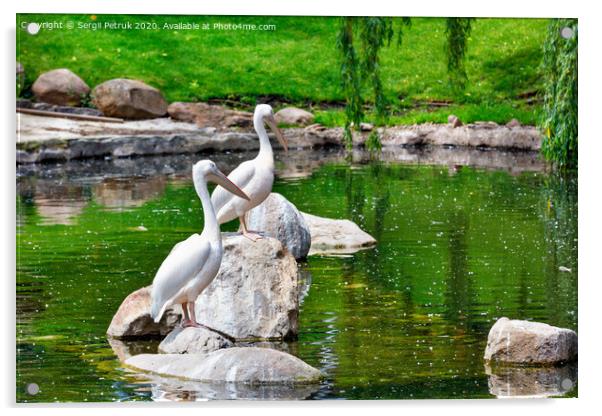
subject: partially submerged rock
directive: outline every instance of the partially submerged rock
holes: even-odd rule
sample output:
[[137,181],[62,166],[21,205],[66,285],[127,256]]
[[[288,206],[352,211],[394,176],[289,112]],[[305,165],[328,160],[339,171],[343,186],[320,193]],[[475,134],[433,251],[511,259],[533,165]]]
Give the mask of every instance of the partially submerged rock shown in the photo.
[[293,107],[286,107],[275,113],[275,118],[278,123],[290,125],[307,125],[313,123],[314,118],[313,114],[305,110],[299,108]]
[[237,339],[283,339],[296,338],[298,331],[298,317],[299,311],[297,262],[278,240],[268,237],[253,242],[239,234],[224,233],[223,243],[224,253],[220,270],[215,279],[199,297],[195,304],[198,322],[225,333]]
[[527,367],[505,366],[492,366],[485,364],[485,371],[488,377],[489,392],[499,398],[538,397],[560,396],[570,392],[576,384],[577,380],[577,368],[576,364],[569,364],[559,367]]
[[159,323],[155,323],[150,315],[151,300],[150,295],[150,286],[137,290],[126,297],[120,306],[117,312],[114,316],[107,331],[107,336],[119,339],[124,338],[134,338],[158,336],[164,336],[174,329],[179,322],[181,317],[181,308],[178,306],[168,309]]
[[167,103],[159,90],[138,80],[119,78],[121,79],[114,79],[104,82],[96,87],[93,92],[93,102],[106,116],[123,118],[128,119],[146,119],[160,117],[164,116],[167,111]]
[[198,354],[209,353],[224,348],[228,348],[234,345],[232,342],[218,333],[202,327],[198,328],[192,327],[184,328],[178,327],[171,332],[159,345],[158,350],[160,353],[171,354]]
[[498,320],[491,329],[488,336],[487,345],[484,356],[484,360],[513,364],[535,364],[552,365],[564,362],[569,362],[577,359],[577,335],[573,330],[555,327],[544,323],[517,320],[513,320],[503,317]]
[[310,230],[311,238],[311,245],[309,254],[349,254],[368,247],[374,246],[377,242],[374,238],[359,228],[357,224],[349,220],[331,219],[317,216],[305,213],[302,214]]
[[258,206],[247,212],[246,216],[247,226],[252,230],[260,231],[271,237],[278,239],[291,254],[297,259],[303,259],[308,255],[311,244],[311,234],[303,216],[291,202],[281,195],[277,193],[271,193],[266,200]]
[[[223,233],[224,255],[219,273],[213,281],[198,298],[196,304],[197,321],[236,339],[285,339],[295,338],[298,332],[298,321],[299,307],[297,265],[293,256],[285,250],[278,240],[268,237],[254,243],[239,234]],[[150,286],[133,292],[126,298],[115,315],[107,332],[109,336],[120,338],[144,337],[168,334],[180,320],[181,308],[177,305],[164,316],[159,324],[155,324],[150,317]]]
[[62,68],[43,73],[38,77],[32,86],[32,91],[38,101],[57,105],[70,106],[76,106],[81,104],[82,100],[90,91],[88,85],[79,77],[68,69]]
[[286,353],[266,348],[246,347],[233,347],[212,352],[208,355],[200,354],[144,354],[133,356],[126,360],[125,364],[136,369],[170,377],[175,377],[205,382],[225,382],[251,384],[307,384],[319,382],[322,376],[320,371],[310,366],[298,358]]

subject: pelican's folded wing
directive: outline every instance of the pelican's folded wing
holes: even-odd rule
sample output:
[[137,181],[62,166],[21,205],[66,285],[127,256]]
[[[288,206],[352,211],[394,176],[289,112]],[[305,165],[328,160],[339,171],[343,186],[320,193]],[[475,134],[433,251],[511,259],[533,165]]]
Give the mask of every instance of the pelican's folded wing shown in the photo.
[[166,303],[171,299],[195,277],[200,271],[206,262],[211,252],[211,247],[210,243],[202,238],[198,234],[194,234],[187,239],[175,245],[175,246],[161,265],[153,281],[151,296],[152,301],[151,314],[154,319],[163,310]]
[[[255,168],[253,160],[242,162],[234,171],[233,171],[227,176],[231,181],[241,189],[244,191],[246,187],[254,176],[255,172]],[[233,198],[240,198],[234,195],[221,186],[217,186],[212,194],[211,199],[216,213],[229,201]]]

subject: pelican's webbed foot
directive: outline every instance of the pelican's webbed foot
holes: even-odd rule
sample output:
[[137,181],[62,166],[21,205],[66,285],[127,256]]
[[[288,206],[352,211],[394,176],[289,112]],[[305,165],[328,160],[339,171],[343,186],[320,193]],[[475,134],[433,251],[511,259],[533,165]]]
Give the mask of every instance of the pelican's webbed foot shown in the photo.
[[243,231],[242,234],[245,237],[249,239],[254,242],[259,241],[257,240],[263,239],[263,236],[257,233],[249,231]]

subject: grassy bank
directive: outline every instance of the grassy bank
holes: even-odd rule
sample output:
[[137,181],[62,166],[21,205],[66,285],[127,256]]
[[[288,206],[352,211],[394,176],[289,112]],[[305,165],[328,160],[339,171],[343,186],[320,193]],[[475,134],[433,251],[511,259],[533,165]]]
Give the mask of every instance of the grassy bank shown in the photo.
[[[338,52],[335,47],[339,20],[335,18],[307,17],[284,17],[122,16],[100,15],[94,20],[88,15],[20,15],[17,22],[19,29],[22,22],[73,22],[74,29],[42,30],[37,36],[31,36],[21,29],[17,31],[17,58],[26,69],[26,85],[30,85],[41,72],[65,66],[79,75],[92,87],[108,79],[122,77],[141,79],[161,89],[169,101],[191,101],[217,99],[238,106],[250,106],[259,101],[271,101],[312,107],[321,122],[329,125],[342,124],[341,107],[344,99],[340,86]],[[384,49],[382,57],[382,75],[387,95],[393,105],[392,123],[445,121],[451,111],[465,121],[488,120],[503,122],[515,117],[524,123],[533,123],[540,104],[531,104],[524,98],[540,88],[539,65],[547,21],[538,19],[477,19],[468,46],[466,66],[469,81],[463,96],[456,96],[448,85],[444,50],[445,26],[442,18],[414,18],[412,27],[406,30],[401,48],[395,43]],[[214,30],[214,23],[237,23],[275,26],[274,31]],[[79,25],[90,23],[106,24],[110,22],[135,25],[132,29],[79,29]],[[210,30],[176,30],[163,26],[182,22],[208,24]],[[433,110],[432,101],[447,101],[451,106]],[[155,28],[135,29],[136,23],[142,23]]]

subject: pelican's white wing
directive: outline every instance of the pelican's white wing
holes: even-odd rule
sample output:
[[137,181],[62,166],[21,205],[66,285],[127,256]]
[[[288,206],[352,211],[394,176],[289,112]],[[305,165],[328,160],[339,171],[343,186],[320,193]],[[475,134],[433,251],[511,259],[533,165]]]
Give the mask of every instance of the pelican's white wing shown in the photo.
[[[236,185],[244,191],[246,187],[255,175],[255,167],[254,160],[250,160],[242,163],[233,171],[227,177]],[[221,186],[217,186],[212,194],[211,199],[213,205],[216,213],[229,201],[234,198],[239,198],[231,193]]]
[[152,302],[151,315],[155,321],[159,321],[169,301],[180,292],[180,290],[187,286],[190,282],[201,270],[209,257],[211,251],[211,247],[210,243],[198,234],[194,234],[184,241],[177,243],[161,265],[153,281],[151,296]]

